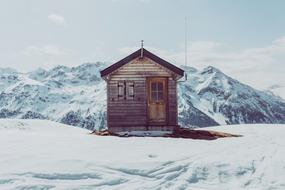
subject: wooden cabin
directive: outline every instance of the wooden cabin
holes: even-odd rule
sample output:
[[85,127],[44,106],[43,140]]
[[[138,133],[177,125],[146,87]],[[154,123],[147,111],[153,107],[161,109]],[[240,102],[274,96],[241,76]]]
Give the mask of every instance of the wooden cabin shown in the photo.
[[185,75],[183,70],[164,60],[148,51],[142,47],[142,48],[138,50],[116,63],[101,71],[101,76],[107,83],[107,126],[109,131],[116,133],[123,132],[146,131],[158,131],[171,132],[178,128],[177,87],[177,81]]

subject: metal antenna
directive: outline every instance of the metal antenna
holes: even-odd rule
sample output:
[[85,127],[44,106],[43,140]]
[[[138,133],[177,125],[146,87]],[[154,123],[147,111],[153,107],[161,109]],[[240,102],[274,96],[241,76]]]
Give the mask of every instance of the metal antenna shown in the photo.
[[187,66],[187,18],[185,15],[185,66]]
[[[188,51],[187,48],[188,50],[187,46],[188,42],[187,44],[187,18],[185,15],[185,70],[187,66],[187,53]],[[184,78],[185,76],[185,81],[187,81],[187,72],[185,72]]]
[[144,40],[141,40],[141,54],[140,58],[143,58],[143,50]]

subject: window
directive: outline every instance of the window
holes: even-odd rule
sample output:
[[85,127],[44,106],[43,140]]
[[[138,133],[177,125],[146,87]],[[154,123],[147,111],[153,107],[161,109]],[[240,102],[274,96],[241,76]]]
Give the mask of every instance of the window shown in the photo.
[[125,86],[123,82],[118,82],[118,98],[120,99],[124,98],[125,94],[125,91],[124,93],[125,89]]
[[121,99],[127,100],[125,99],[134,99],[134,82],[132,81],[125,81],[121,82],[118,82],[118,97],[119,101]]
[[133,99],[134,97],[134,82],[127,82],[127,86],[128,90],[127,88],[128,95],[128,99]]
[[161,82],[152,82],[151,85],[151,97],[152,101],[162,101],[164,99],[163,94],[163,83]]

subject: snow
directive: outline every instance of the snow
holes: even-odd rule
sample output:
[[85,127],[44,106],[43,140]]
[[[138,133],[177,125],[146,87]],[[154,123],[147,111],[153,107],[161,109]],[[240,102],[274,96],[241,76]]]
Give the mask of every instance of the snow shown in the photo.
[[[106,83],[101,77],[99,71],[107,67],[106,63],[96,62],[98,63],[88,63],[73,67],[59,66],[46,70],[40,68],[28,73],[22,73],[8,69],[0,69],[0,118],[26,119],[36,119],[41,118],[90,129],[96,130],[106,128],[106,104],[107,100]],[[188,76],[187,81],[179,82],[178,89],[179,124],[185,127],[201,127],[217,125],[244,123],[285,123],[285,100],[270,93],[256,90],[246,85],[242,84],[226,75],[216,68],[210,66],[204,69],[200,70],[190,67],[183,67]],[[271,87],[269,90],[278,90],[281,85]]]
[[84,189],[196,189],[215,189],[219,190],[230,189],[254,189],[258,190],[269,189],[285,189],[285,125],[262,124],[258,125],[242,125],[213,127],[208,129],[244,135],[243,137],[218,139],[213,141],[151,137],[139,137],[123,138],[106,136],[106,137],[91,135],[90,131],[54,122],[42,120],[7,120],[1,119],[0,124],[0,190],[21,189],[21,190],[42,189],[47,190],[52,189],[67,190]]
[[276,85],[269,88],[267,89],[270,91],[284,99],[285,99],[285,84],[283,85]]
[[[188,80],[182,83],[179,83],[178,89],[179,95],[179,123],[183,126],[193,127],[188,125],[191,123],[195,126],[212,126],[203,123],[200,118],[199,122],[192,122],[202,113],[193,113],[196,108],[210,119],[215,121],[219,125],[243,123],[284,123],[285,117],[284,111],[285,101],[281,98],[271,93],[257,90],[234,79],[226,75],[216,68],[209,66],[200,71],[189,67],[182,67],[188,75]],[[278,95],[277,90],[283,91],[280,85],[279,86],[271,87],[270,90],[275,90]],[[192,117],[192,119],[182,119],[188,115],[184,113],[192,113],[188,118]],[[188,102],[190,102],[193,106],[191,107]]]
[[97,62],[99,63],[88,63],[75,67],[57,66],[52,69],[46,70],[40,68],[32,72],[27,73],[9,72],[0,68],[0,118],[35,118],[45,118],[51,120],[91,129],[100,129],[106,126],[105,124],[106,106],[106,83],[101,78],[99,72],[107,64]]

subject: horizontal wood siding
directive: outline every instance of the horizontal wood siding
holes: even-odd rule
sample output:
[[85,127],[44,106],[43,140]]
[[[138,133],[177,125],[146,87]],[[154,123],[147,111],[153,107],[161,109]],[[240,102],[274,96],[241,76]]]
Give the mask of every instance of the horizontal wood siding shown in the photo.
[[116,71],[111,75],[111,80],[139,80],[145,80],[146,77],[160,77],[158,76],[165,77],[170,77],[174,74],[172,73],[158,64],[146,57],[142,59],[138,58],[133,60],[129,63],[122,67]]
[[108,125],[109,129],[115,127],[119,128],[125,126],[135,126],[140,127],[144,125],[146,125],[146,103],[145,99],[146,99],[145,85],[145,81],[141,80],[139,81],[135,81],[131,79],[130,80],[134,82],[134,95],[133,99],[126,99],[118,98],[118,87],[117,85],[119,80],[112,79],[109,83],[109,92],[108,96],[109,102],[108,108],[109,120]]
[[[122,126],[118,127],[119,126],[115,127],[113,127],[112,126],[111,131],[115,133],[117,132],[132,131],[146,131],[146,127],[144,126]],[[168,126],[163,125],[163,126],[156,125],[154,126],[148,126],[148,130],[153,131],[173,131],[179,127],[180,126],[176,126],[166,125]]]
[[169,125],[176,125],[178,124],[177,111],[177,92],[176,81],[169,79],[168,84],[168,99],[169,117]]
[[[147,96],[146,77],[166,77],[171,78],[172,74],[166,69],[155,63],[151,60],[147,58],[143,59],[136,59],[125,65],[116,71],[111,74],[107,83],[108,102],[107,106],[108,120],[108,126],[109,130],[114,131],[124,131],[123,129],[127,129],[147,130]],[[134,82],[134,95],[133,99],[123,99],[118,97],[118,82],[122,82],[125,81],[130,81]],[[176,98],[176,82],[170,79],[169,98],[169,106],[174,107],[177,105],[175,98]],[[171,109],[169,114],[172,125],[176,125],[177,121],[176,110]]]

